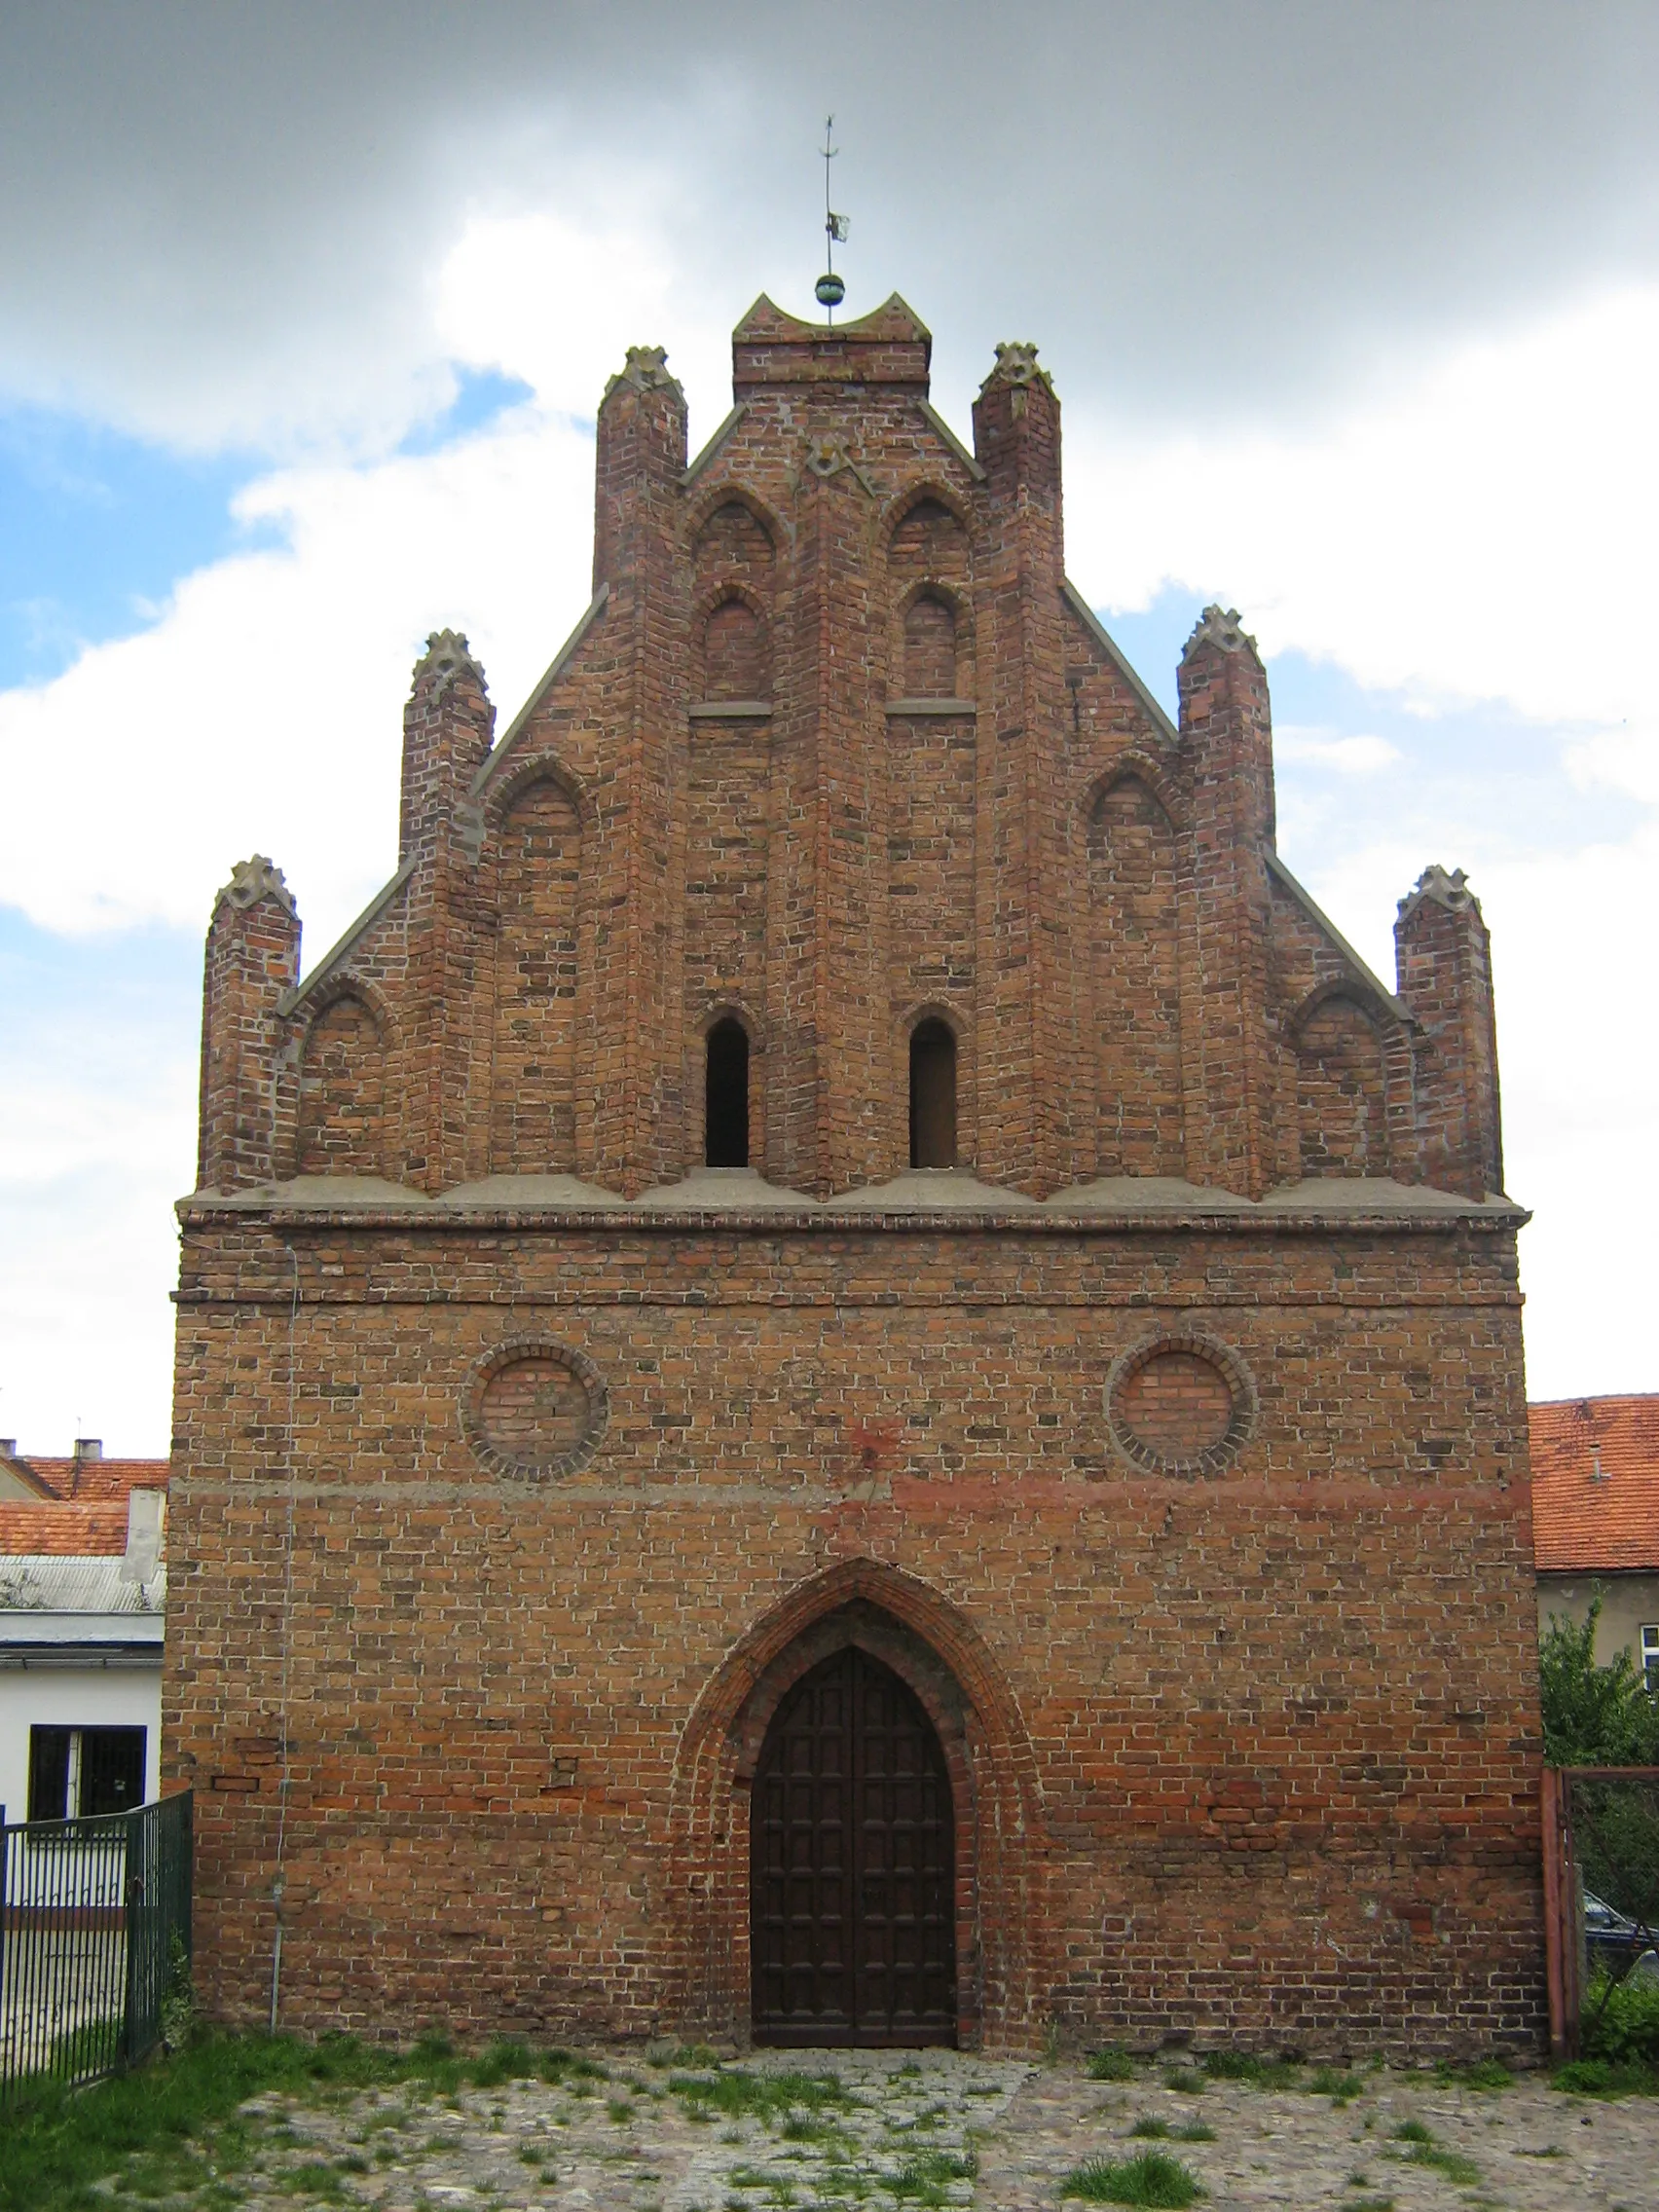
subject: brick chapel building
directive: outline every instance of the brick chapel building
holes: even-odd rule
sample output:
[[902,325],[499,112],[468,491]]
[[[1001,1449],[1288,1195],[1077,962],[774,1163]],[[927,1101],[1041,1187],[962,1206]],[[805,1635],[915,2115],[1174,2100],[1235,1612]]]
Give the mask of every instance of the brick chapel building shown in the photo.
[[1058,400],[1029,345],[999,347],[965,447],[930,406],[928,334],[901,300],[832,331],[757,303],[734,333],[734,409],[688,465],[685,403],[658,350],[634,350],[599,408],[594,599],[503,735],[462,637],[433,637],[406,707],[399,858],[385,891],[302,983],[296,903],[265,859],[237,867],[207,936],[199,1191],[183,1203],[166,1719],[172,1772],[198,1788],[200,1961],[222,2017],[264,2017],[280,1899],[282,2019],[296,2026],[1030,2046],[1045,2034],[1421,2051],[1534,2044],[1541,2021],[1535,1650],[1515,1206],[1503,1198],[1488,933],[1461,876],[1431,867],[1399,908],[1397,987],[1374,977],[1276,858],[1269,689],[1237,616],[1209,608],[1184,649],[1173,726],[1064,575]]

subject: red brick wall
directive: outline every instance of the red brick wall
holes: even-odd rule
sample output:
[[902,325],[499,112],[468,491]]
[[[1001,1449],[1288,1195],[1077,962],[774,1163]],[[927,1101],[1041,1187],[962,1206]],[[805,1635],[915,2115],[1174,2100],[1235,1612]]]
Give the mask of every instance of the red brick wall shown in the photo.
[[[977,1788],[1028,1806],[968,1907],[974,1959],[1013,1939],[998,1917],[1023,1899],[1020,1951],[965,1991],[992,2041],[1029,2042],[1049,2016],[1092,2035],[1163,2032],[1419,2049],[1530,2039],[1537,2024],[1535,1714],[1524,1660],[1532,1637],[1516,1292],[1507,1232],[1089,1234],[808,1227],[784,1235],[611,1224],[552,1234],[301,1221],[236,1226],[205,1212],[189,1225],[171,1541],[190,1566],[174,1607],[167,1723],[174,1769],[201,1789],[203,1957],[217,2009],[251,2018],[265,1995],[277,1736],[291,1286],[277,1232],[300,1249],[304,1299],[293,1332],[296,1482],[287,1975],[296,2022],[643,2033],[741,2021],[742,1975],[708,1975],[695,1925],[733,1914],[732,1796],[681,1816],[702,1704],[741,1650],[831,1570],[864,1562],[882,1612],[954,1674]],[[1156,1328],[1209,1331],[1250,1369],[1260,1399],[1253,1433],[1222,1472],[1204,1479],[1145,1477],[1113,1451],[1103,1395],[1114,1359]],[[572,1477],[518,1480],[483,1465],[459,1419],[478,1361],[533,1314],[542,1334],[593,1363],[608,1392],[597,1450]]]

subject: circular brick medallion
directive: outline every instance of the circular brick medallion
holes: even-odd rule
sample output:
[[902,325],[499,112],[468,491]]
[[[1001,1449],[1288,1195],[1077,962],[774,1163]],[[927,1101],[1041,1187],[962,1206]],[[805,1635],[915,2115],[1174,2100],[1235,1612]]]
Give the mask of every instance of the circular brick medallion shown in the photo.
[[498,1474],[523,1479],[543,1479],[571,1474],[587,1462],[600,1440],[608,1411],[604,1382],[590,1359],[571,1348],[544,1339],[517,1339],[497,1347],[472,1368],[461,1400],[461,1425],[476,1455]]
[[1255,1424],[1256,1395],[1252,1379],[1239,1356],[1223,1344],[1198,1332],[1161,1333],[1130,1348],[1114,1363],[1106,1385],[1106,1412],[1113,1440],[1124,1456],[1143,1472],[1193,1476],[1220,1471],[1240,1450]]

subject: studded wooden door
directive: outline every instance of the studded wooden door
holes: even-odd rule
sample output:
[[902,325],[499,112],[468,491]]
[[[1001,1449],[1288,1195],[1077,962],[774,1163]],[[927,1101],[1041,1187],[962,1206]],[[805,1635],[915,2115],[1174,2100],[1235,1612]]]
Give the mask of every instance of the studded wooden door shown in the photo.
[[768,1730],[752,1792],[752,2025],[756,2042],[776,2045],[921,2046],[956,2041],[954,1827],[950,1783],[939,1738],[919,1702],[896,1674],[856,1647],[847,1647],[810,1672],[789,1694]]

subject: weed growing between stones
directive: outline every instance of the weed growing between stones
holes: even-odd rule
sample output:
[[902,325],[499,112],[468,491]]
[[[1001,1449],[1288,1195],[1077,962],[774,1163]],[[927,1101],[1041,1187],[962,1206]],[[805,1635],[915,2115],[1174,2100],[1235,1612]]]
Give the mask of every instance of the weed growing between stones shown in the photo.
[[1088,2075],[1090,2080],[1108,2082],[1127,2082],[1137,2078],[1139,2070],[1131,2054],[1114,2046],[1108,2046],[1091,2054],[1088,2063]]
[[1516,2076],[1503,2060],[1495,2056],[1489,2056],[1467,2064],[1440,2063],[1435,2069],[1435,2078],[1438,2085],[1463,2087],[1479,2091],[1500,2091],[1513,2085]]
[[1128,2160],[1092,2158],[1075,2168],[1063,2178],[1058,2188],[1062,2198],[1081,2198],[1087,2201],[1171,2209],[1176,2212],[1195,2203],[1205,2194],[1190,2170],[1163,2152],[1148,2152]]
[[1246,2052],[1217,2050],[1202,2054],[1200,2064],[1205,2075],[1213,2080],[1239,2082],[1264,2089],[1295,2088],[1303,2078],[1298,2061],[1286,2059],[1270,2059]]
[[1305,2084],[1309,2094],[1329,2096],[1339,2106],[1346,2104],[1364,2093],[1366,2083],[1364,2077],[1350,2070],[1325,2066],[1319,2068]]
[[767,2120],[788,2117],[795,2107],[809,2114],[830,2108],[847,2108],[855,2102],[836,2076],[794,2073],[761,2074],[735,2067],[709,2074],[677,2074],[670,2077],[669,2089],[680,2099],[687,2120],[713,2120],[717,2117],[753,2117]]
[[1401,2159],[1406,2162],[1438,2170],[1452,2183],[1467,2187],[1482,2180],[1482,2170],[1476,2162],[1465,2156],[1440,2145],[1430,2129],[1420,2121],[1408,2120],[1398,2124],[1394,2131],[1394,2141],[1400,2148],[1386,2150],[1383,2155]]

